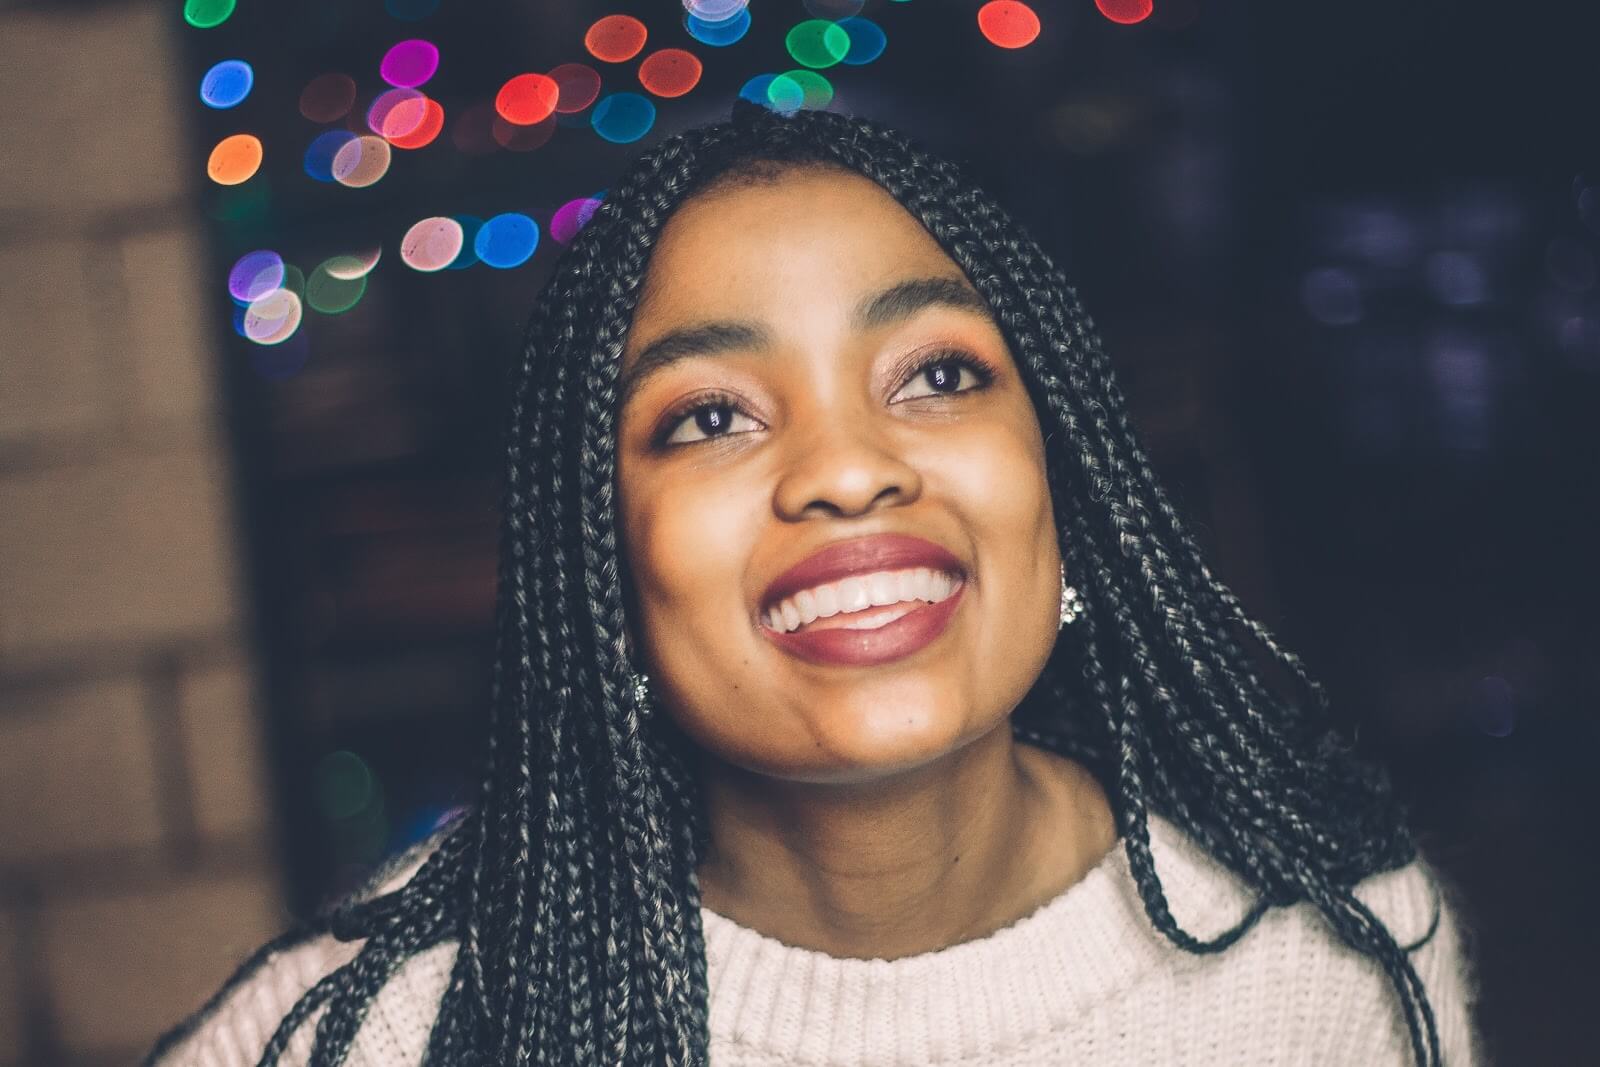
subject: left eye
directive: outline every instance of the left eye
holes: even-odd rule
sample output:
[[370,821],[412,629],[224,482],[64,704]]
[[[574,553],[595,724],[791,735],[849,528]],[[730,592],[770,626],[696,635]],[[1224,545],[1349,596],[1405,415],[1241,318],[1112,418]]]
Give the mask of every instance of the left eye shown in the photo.
[[[988,383],[990,376],[986,367],[975,359],[960,353],[949,352],[936,355],[922,362],[911,371],[905,388],[915,384],[920,380],[926,380],[933,388],[933,393],[907,398],[914,399],[929,395],[948,395],[982,387]],[[955,384],[961,381],[961,371],[969,371],[971,377],[977,379],[977,385],[964,389],[957,388]]]

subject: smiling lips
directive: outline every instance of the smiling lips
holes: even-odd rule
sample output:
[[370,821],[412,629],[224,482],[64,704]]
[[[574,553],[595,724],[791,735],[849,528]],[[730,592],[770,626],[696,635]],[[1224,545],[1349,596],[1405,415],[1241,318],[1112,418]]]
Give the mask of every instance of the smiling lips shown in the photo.
[[[920,567],[913,569],[874,572],[801,590],[768,610],[763,620],[776,631],[790,632],[814,626],[818,628],[872,628],[914,609],[919,602],[936,603],[948,597],[962,580],[960,576]],[[896,610],[866,613],[870,607],[889,607]]]
[[825,664],[870,665],[901,658],[927,645],[944,630],[967,586],[965,567],[952,553],[925,539],[903,534],[879,534],[832,544],[779,576],[768,588],[758,615],[762,631],[781,648],[808,661]]

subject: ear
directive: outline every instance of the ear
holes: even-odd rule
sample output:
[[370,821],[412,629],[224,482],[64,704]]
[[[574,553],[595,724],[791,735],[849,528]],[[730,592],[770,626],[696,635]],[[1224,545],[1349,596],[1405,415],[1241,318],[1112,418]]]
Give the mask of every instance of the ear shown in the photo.
[[639,647],[630,622],[625,620],[623,630],[623,653],[628,663],[632,665],[636,670],[640,667],[637,651]]

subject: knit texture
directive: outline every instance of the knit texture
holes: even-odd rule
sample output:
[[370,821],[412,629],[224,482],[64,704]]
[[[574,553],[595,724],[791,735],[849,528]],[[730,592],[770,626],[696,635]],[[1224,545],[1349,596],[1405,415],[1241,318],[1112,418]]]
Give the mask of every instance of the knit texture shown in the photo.
[[[787,945],[703,908],[709,984],[712,1067],[985,1065],[1031,1067],[1077,1062],[1101,1065],[1404,1065],[1412,1062],[1409,1038],[1393,989],[1376,962],[1342,945],[1310,904],[1271,909],[1239,942],[1220,954],[1192,955],[1171,944],[1149,924],[1120,842],[1083,879],[1028,916],[987,937],[892,961],[838,958]],[[1416,862],[1361,882],[1355,892],[1407,946],[1424,936],[1439,908],[1438,932],[1411,956],[1435,1012],[1445,1064],[1462,1067],[1482,1062],[1471,1015],[1475,984],[1456,918],[1427,865]],[[253,1067],[277,1024],[303,991],[354,955],[360,944],[323,938],[275,955],[162,1060],[163,1067]],[[407,1067],[419,1064],[457,947],[448,941],[410,959],[377,997],[350,1050],[349,1067]],[[1183,928],[1204,939],[1235,925],[1253,901],[1246,887],[1172,823],[1151,816],[1152,851],[1175,918]],[[320,1011],[296,1032],[282,1063],[305,1064]]]

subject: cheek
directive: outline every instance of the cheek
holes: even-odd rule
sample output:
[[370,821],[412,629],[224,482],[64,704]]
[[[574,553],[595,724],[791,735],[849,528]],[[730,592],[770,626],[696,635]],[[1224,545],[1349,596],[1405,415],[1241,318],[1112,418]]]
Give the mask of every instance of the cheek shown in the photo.
[[1051,498],[1038,436],[1030,415],[1025,418],[999,418],[978,423],[944,439],[930,473],[936,473],[941,495],[946,495],[973,531],[980,554],[993,559],[1003,552],[1048,547],[1053,525]]
[[723,478],[696,477],[691,471],[686,478],[659,479],[649,495],[631,507],[630,543],[637,545],[635,580],[647,609],[669,613],[694,628],[701,617],[723,616],[729,604],[741,604],[744,598],[743,574],[752,553],[760,512],[748,494]]

